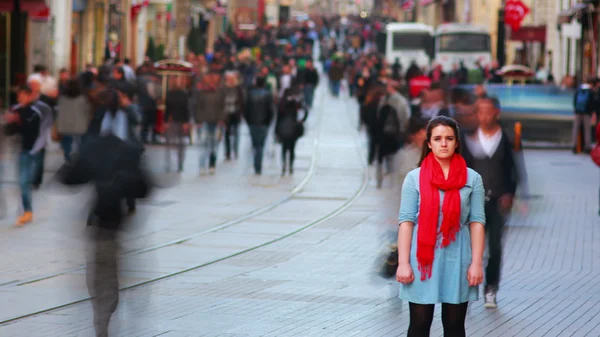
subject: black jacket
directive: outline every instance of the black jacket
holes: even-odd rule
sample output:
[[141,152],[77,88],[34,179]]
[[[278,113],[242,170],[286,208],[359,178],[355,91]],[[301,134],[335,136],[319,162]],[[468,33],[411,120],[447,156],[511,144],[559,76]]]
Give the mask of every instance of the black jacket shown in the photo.
[[280,103],[278,109],[276,127],[275,126],[276,133],[280,140],[285,141],[297,140],[302,135],[303,131],[302,123],[305,122],[308,117],[308,110],[304,109],[304,115],[301,121],[298,121],[298,112],[302,105],[300,101],[294,98],[286,99],[284,98]]
[[486,192],[486,196],[492,199],[496,199],[506,194],[514,196],[519,182],[519,172],[515,160],[512,143],[505,131],[502,131],[502,138],[496,151],[492,157],[476,158],[472,153],[466,141],[467,137],[464,133],[461,137],[462,141],[461,146],[462,155],[466,162],[468,167],[473,169],[481,175]]
[[188,94],[184,90],[178,89],[180,90],[173,90],[167,93],[165,105],[165,113],[164,118],[166,123],[171,122],[188,123],[190,120],[190,113],[189,98]]
[[255,87],[250,89],[248,93],[244,111],[244,117],[248,125],[261,125],[266,126],[270,125],[274,115],[274,103],[272,94],[268,89]]
[[19,134],[21,137],[21,147],[22,151],[30,151],[34,145],[39,136],[41,119],[41,113],[37,111],[30,105],[18,107],[15,112],[19,115],[19,121],[14,123],[7,124],[5,127],[5,133],[9,135]]
[[297,79],[299,84],[310,85],[311,85],[315,87],[318,85],[319,81],[319,75],[317,70],[315,69],[309,69],[305,68],[298,72],[298,74]]
[[89,140],[83,143],[79,154],[72,163],[66,164],[60,168],[57,174],[57,180],[66,185],[81,185],[93,182],[96,188],[96,198],[93,209],[94,215],[99,219],[98,226],[107,229],[118,229],[123,220],[122,200],[129,198],[144,198],[148,196],[152,188],[153,184],[148,171],[144,169],[142,158],[143,148],[140,144],[123,141],[117,137],[111,135],[107,136],[90,136]]

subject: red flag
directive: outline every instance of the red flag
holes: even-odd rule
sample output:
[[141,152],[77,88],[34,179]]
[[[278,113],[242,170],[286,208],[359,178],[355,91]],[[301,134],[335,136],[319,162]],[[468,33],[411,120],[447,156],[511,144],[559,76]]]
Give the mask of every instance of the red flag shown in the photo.
[[512,30],[515,31],[519,30],[521,23],[525,17],[531,10],[520,0],[508,0],[505,5],[505,23],[511,26]]

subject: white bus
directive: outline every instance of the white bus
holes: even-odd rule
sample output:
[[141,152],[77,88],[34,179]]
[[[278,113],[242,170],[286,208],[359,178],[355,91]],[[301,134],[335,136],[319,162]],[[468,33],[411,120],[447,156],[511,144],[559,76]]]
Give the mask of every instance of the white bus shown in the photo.
[[440,64],[445,72],[452,70],[454,65],[463,62],[467,68],[474,68],[477,60],[484,66],[491,64],[491,47],[490,34],[488,28],[482,25],[478,25],[454,23],[439,25],[436,31],[435,38],[435,63]]
[[433,41],[434,29],[430,26],[419,23],[391,23],[386,26],[386,45],[385,52],[386,60],[392,65],[398,57],[404,71],[406,70],[414,60],[420,68],[429,67],[433,56]]

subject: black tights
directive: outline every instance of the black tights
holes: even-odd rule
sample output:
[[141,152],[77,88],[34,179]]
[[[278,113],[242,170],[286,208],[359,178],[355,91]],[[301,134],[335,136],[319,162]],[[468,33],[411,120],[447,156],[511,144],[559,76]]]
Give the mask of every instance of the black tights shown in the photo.
[[[293,170],[293,165],[295,157],[295,150],[296,140],[294,139],[292,140],[283,140],[282,143],[282,151],[283,169],[285,170],[286,166],[287,168],[288,166],[291,173]],[[289,166],[286,165],[288,162],[286,158],[288,158],[287,154],[289,153]]]
[[[452,304],[442,303],[442,321],[444,333],[444,337],[466,337],[465,324],[468,302],[458,304]],[[429,337],[434,314],[435,304],[421,304],[409,303],[410,315],[410,322],[407,337]]]

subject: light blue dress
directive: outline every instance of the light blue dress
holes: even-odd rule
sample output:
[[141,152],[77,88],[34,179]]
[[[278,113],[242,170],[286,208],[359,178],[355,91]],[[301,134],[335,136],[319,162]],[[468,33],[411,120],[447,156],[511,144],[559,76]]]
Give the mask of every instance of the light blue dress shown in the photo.
[[[416,257],[419,207],[420,203],[419,182],[420,167],[408,173],[404,182],[402,189],[399,217],[399,223],[406,222],[414,222],[413,234],[410,255],[410,261],[415,277],[414,283],[406,285],[401,284],[400,298],[406,301],[418,304],[429,304],[442,303],[457,304],[478,300],[478,287],[469,287],[467,277],[472,255],[469,223],[476,222],[485,224],[484,195],[484,189],[481,176],[472,169],[468,169],[466,185],[460,190],[461,202],[461,229],[457,236],[455,241],[445,248],[440,248],[441,235],[438,239],[432,270],[432,277],[422,282]],[[438,228],[441,224],[444,192],[440,190],[440,213]]]

